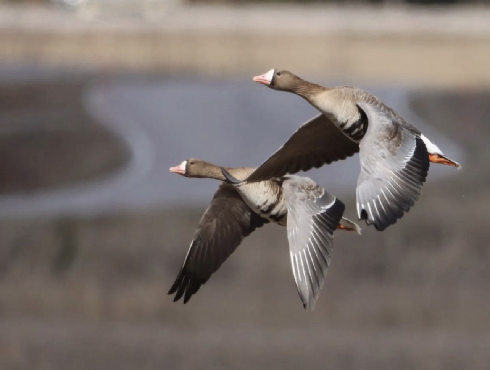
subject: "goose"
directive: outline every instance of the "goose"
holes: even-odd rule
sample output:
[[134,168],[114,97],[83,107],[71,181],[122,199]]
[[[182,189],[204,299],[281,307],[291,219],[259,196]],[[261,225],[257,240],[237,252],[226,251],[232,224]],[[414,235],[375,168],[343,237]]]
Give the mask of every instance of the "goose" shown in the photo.
[[185,304],[233,252],[245,237],[264,224],[271,222],[287,227],[288,240],[293,274],[299,295],[305,309],[313,309],[323,284],[330,260],[333,243],[333,232],[337,228],[360,233],[359,226],[342,216],[345,208],[343,203],[308,177],[288,176],[247,184],[232,185],[228,182],[245,178],[256,169],[251,167],[225,168],[194,158],[189,158],[177,166],[170,168],[170,172],[192,178],[210,178],[222,181],[210,204],[204,213],[195,232],[186,257],[178,275],[168,294],[175,294],[174,301],[178,301],[183,295]]
[[[361,169],[358,179],[356,194],[358,218],[380,231],[397,222],[414,204],[421,192],[421,188],[427,177],[430,162],[453,166],[459,168],[460,164],[446,157],[436,145],[418,130],[375,96],[358,88],[345,86],[333,87],[324,87],[304,80],[288,71],[273,69],[252,79],[257,82],[275,90],[291,92],[303,98],[320,111],[320,115],[302,125],[283,146],[257,168],[244,182],[251,183],[315,168],[349,156],[359,151]],[[342,141],[338,136],[345,136]]]

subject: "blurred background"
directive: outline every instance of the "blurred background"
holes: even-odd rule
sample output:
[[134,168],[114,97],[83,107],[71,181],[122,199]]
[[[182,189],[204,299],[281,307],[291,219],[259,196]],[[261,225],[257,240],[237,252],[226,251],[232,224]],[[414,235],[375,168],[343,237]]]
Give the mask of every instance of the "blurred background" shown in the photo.
[[[487,369],[490,362],[490,230],[488,226],[490,169],[486,162],[490,154],[490,8],[485,0],[348,1],[60,0],[3,0],[0,5],[0,369],[371,369]],[[409,214],[382,234],[363,224],[363,236],[337,232],[332,264],[314,312],[304,312],[292,278],[285,227],[267,226],[251,235],[188,304],[174,303],[167,293],[180,268],[196,226],[218,185],[217,181],[188,179],[169,173],[167,169],[192,156],[225,166],[258,165],[282,144],[300,124],[317,113],[299,97],[273,91],[253,83],[251,77],[273,68],[289,69],[303,77],[327,85],[356,85],[372,91],[433,139],[449,157],[463,164],[463,170],[433,165],[421,197]],[[354,219],[358,157],[307,173],[346,203],[346,216]]]

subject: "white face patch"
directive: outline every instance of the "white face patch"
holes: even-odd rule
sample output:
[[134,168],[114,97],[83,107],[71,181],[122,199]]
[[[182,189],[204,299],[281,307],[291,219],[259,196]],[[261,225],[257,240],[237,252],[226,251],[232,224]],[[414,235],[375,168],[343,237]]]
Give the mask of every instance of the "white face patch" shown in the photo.
[[175,173],[182,175],[185,175],[186,172],[187,162],[186,160],[182,162],[182,163],[175,167],[170,167],[170,172]]
[[184,173],[186,172],[187,160],[185,160],[178,166],[181,167],[183,169]]
[[272,81],[275,71],[275,69],[272,69],[270,70],[266,73],[263,75],[265,79],[266,79],[270,82],[269,83]]

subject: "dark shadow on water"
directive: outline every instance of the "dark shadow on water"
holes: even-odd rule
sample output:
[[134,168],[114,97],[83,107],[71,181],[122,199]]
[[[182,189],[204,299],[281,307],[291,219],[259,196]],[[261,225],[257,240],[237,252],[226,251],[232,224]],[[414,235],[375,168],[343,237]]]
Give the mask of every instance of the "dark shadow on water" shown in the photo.
[[86,84],[76,81],[30,81],[4,83],[0,87],[0,179],[0,195],[14,194],[18,195],[52,189],[68,187],[96,179],[121,168],[127,163],[130,154],[126,144],[87,114],[82,105],[82,95]]

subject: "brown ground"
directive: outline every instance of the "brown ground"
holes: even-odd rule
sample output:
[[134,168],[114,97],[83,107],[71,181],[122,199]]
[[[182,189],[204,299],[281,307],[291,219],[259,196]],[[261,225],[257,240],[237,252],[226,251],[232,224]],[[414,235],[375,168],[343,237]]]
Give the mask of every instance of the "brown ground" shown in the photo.
[[[177,273],[205,204],[194,209],[163,209],[159,211],[80,219],[3,220],[0,229],[0,369],[189,369],[193,368],[266,369],[487,369],[490,361],[490,230],[488,226],[490,169],[487,163],[490,151],[487,141],[490,134],[490,92],[427,92],[414,94],[413,106],[428,122],[461,144],[468,151],[463,169],[444,183],[428,181],[420,201],[400,222],[381,233],[364,226],[362,236],[338,232],[332,266],[315,312],[304,312],[296,293],[289,265],[285,230],[275,226],[266,227],[248,238],[223,267],[186,306],[173,303],[166,293]],[[354,217],[353,198],[347,200],[350,217]]]

